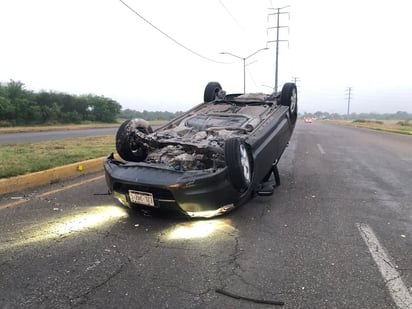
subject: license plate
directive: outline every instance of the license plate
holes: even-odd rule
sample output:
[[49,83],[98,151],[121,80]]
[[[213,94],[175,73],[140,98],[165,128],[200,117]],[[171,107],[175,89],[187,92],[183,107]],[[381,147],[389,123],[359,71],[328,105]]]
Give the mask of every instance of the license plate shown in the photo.
[[132,203],[144,205],[149,206],[155,206],[154,202],[153,195],[152,193],[137,191],[135,191],[129,190],[129,194],[130,200]]

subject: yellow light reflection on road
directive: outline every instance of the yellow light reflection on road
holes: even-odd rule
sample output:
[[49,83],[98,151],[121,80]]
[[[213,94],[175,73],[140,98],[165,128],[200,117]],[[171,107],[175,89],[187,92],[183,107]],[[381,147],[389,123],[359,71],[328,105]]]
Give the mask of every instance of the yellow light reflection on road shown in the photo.
[[60,235],[68,234],[90,228],[105,224],[106,222],[115,220],[122,217],[126,216],[126,213],[124,209],[112,206],[102,206],[100,207],[94,208],[92,212],[87,213],[74,216],[69,218],[64,222],[52,225],[51,229],[56,233]]
[[88,208],[81,214],[73,214],[66,216],[68,217],[51,218],[49,222],[47,221],[25,228],[15,239],[15,234],[9,236],[11,239],[2,240],[0,246],[0,252],[3,251],[14,248],[59,238],[88,229],[115,223],[119,218],[128,216],[126,210],[122,208],[108,205],[109,206],[100,206]]
[[236,231],[231,225],[231,221],[228,219],[214,219],[216,220],[211,220],[190,222],[179,224],[166,233],[168,239],[172,240],[185,239],[190,239],[205,238],[214,234],[218,232],[227,232],[225,233]]

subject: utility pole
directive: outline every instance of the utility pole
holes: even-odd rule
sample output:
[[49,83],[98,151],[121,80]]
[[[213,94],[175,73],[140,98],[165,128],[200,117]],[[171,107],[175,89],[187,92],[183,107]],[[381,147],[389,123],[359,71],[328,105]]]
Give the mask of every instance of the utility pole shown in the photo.
[[296,82],[300,82],[300,78],[298,77],[292,77],[292,81],[296,84],[298,83]]
[[350,111],[350,105],[352,93],[352,88],[354,87],[346,87],[346,92],[345,90],[347,97],[347,119],[349,119]]
[[299,91],[300,86],[298,86],[298,82],[299,82],[301,81],[299,77],[292,77],[292,80],[295,85],[296,85],[298,93]]
[[290,6],[284,6],[286,7],[278,8],[270,8],[276,12],[268,14],[268,18],[271,15],[276,15],[277,17],[277,21],[276,26],[272,27],[269,27],[268,30],[271,29],[276,29],[276,40],[270,41],[267,42],[269,43],[276,42],[276,50],[275,69],[275,85],[274,89],[276,94],[278,87],[278,68],[279,48],[279,42],[285,41],[289,41],[287,40],[280,40],[279,37],[279,29],[282,28],[288,28],[288,26],[280,26],[280,15],[283,14],[289,14],[289,12],[282,12],[280,11]]

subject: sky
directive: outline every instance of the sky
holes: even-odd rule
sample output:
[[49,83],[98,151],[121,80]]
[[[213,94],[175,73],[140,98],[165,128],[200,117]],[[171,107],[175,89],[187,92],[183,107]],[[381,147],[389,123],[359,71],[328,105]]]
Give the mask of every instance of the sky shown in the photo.
[[114,99],[125,109],[156,111],[184,111],[202,102],[204,88],[209,81],[218,81],[228,93],[243,93],[243,60],[238,58],[246,58],[246,91],[272,93],[275,83],[276,43],[276,17],[274,8],[282,8],[280,17],[278,67],[278,82],[280,86],[297,78],[299,112],[323,112],[346,114],[348,106],[348,87],[351,87],[350,113],[394,113],[398,111],[412,112],[412,42],[410,38],[412,1],[406,0],[348,0],[344,1],[332,0],[154,0],[0,0],[1,47],[0,52],[0,83],[12,80],[23,82],[28,90],[100,95]]

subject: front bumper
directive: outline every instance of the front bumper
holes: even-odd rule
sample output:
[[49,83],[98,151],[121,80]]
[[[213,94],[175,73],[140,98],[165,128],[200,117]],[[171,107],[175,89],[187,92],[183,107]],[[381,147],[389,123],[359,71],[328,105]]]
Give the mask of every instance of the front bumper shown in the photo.
[[[130,207],[148,207],[159,209],[179,211],[191,217],[210,217],[222,214],[234,208],[240,201],[242,197],[240,193],[234,189],[227,177],[227,169],[225,168],[214,171],[208,170],[184,171],[186,172],[176,171],[168,168],[146,163],[125,162],[116,160],[112,154],[105,159],[104,166],[106,181],[110,191],[114,197],[118,199],[121,203]],[[154,206],[148,206],[131,203],[129,191],[137,191],[152,194],[154,203]]]

